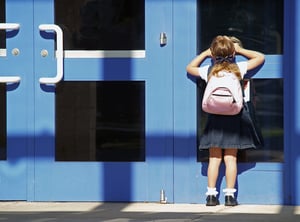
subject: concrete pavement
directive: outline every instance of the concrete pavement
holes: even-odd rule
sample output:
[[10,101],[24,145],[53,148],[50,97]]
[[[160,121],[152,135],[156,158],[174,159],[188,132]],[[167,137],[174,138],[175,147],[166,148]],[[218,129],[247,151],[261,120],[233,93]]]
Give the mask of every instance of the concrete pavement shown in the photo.
[[81,221],[88,222],[162,222],[214,222],[218,221],[227,222],[266,222],[270,221],[275,222],[295,222],[300,221],[300,206],[257,205],[240,205],[233,207],[225,207],[223,204],[215,207],[207,207],[201,204],[170,204],[148,203],[115,203],[83,202],[0,202],[0,221],[25,222],[77,222]]

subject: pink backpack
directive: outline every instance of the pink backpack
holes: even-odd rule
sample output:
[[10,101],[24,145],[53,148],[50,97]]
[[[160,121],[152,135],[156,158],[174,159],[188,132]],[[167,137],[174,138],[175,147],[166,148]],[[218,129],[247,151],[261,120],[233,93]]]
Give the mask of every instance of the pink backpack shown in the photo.
[[226,115],[234,115],[238,114],[241,110],[243,106],[243,93],[240,80],[237,78],[235,74],[223,71],[218,73],[218,76],[212,76],[207,83],[202,101],[202,108],[205,112],[213,114]]

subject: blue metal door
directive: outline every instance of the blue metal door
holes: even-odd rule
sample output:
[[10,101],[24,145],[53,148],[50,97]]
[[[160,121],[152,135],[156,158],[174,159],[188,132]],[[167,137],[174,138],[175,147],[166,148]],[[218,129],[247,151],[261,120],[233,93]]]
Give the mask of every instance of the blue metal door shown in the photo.
[[[125,1],[67,1],[63,4],[91,4],[85,8],[81,7],[74,11],[82,17],[78,24],[88,23],[87,27],[79,29],[76,38],[69,28],[57,22],[59,13],[69,7],[53,0],[47,1],[40,0],[24,1],[7,0],[0,3],[5,6],[6,14],[1,23],[17,23],[14,27],[3,25],[0,29],[6,29],[5,43],[2,51],[1,66],[1,76],[8,76],[17,78],[6,78],[6,92],[7,105],[6,109],[7,129],[7,158],[1,161],[1,194],[1,199],[39,201],[159,201],[161,189],[164,189],[169,202],[173,200],[173,148],[172,73],[172,1],[145,1],[142,12],[136,14],[145,20],[137,24],[131,20],[134,14]],[[105,7],[110,4],[123,13],[127,10],[127,14],[117,18],[120,26],[110,37],[114,47],[121,38],[134,38],[123,27],[133,30],[137,27],[143,30],[141,48],[136,49],[134,44],[129,47],[111,50],[103,48],[93,50],[79,42],[86,37],[93,22],[85,20],[86,10],[93,10],[92,4],[101,4]],[[76,116],[77,107],[82,105],[88,99],[93,98],[98,92],[97,103],[85,104],[89,112],[93,112],[93,119],[115,112],[119,115],[114,118],[128,125],[121,115],[123,110],[136,111],[142,126],[137,133],[135,126],[118,129],[118,138],[106,136],[96,139],[101,133],[111,130],[111,122],[109,126],[102,122],[95,124],[90,115]],[[108,153],[109,158],[102,161],[94,158],[96,154],[101,157],[100,151],[94,148],[89,150],[90,160],[78,155],[75,160],[66,158],[58,153],[57,149],[60,143],[60,132],[66,133],[65,122],[72,123],[70,132],[73,136],[68,142],[76,140],[71,157],[77,148],[83,150],[96,146],[81,141],[100,144],[104,151]],[[118,139],[126,142],[127,134],[139,137],[139,142],[129,146],[143,146],[137,158],[127,160],[127,148],[119,154],[107,150],[105,146],[114,147],[109,143]],[[130,92],[130,97],[137,98],[129,101],[141,104],[138,110],[131,110],[126,104],[122,107],[117,107],[115,103],[122,102],[119,98],[110,97],[106,92],[110,86],[117,90],[123,89],[126,95]],[[78,104],[73,100],[82,90],[73,88],[86,85],[91,95],[85,94],[83,100]],[[111,98],[113,110],[105,110],[101,113],[92,109],[103,109],[100,104]],[[78,44],[77,50],[68,50],[68,39],[75,39]],[[89,121],[89,140],[82,139],[87,131],[83,130]],[[58,110],[66,104],[73,107],[66,113]],[[136,96],[133,89],[139,88],[140,97]],[[71,97],[59,97],[61,91]],[[77,18],[68,16],[69,21]],[[73,126],[78,123],[77,132]],[[59,132],[58,125],[64,129]],[[78,136],[74,135],[78,132],[82,132]],[[135,120],[135,114],[130,116]],[[70,122],[74,115],[75,120]],[[89,39],[88,43],[94,41]]]
[[[89,21],[87,17],[96,12],[92,9],[102,6],[107,10],[111,10],[112,5],[124,4],[123,7],[127,7],[125,1],[89,1],[80,7],[81,22],[82,26],[75,36],[70,27],[65,27],[58,21],[60,11],[69,7],[58,3],[61,1],[50,1],[34,0],[34,20],[32,26],[34,30],[34,79],[32,83],[34,87],[35,134],[34,183],[29,200],[48,201],[159,201],[160,190],[164,189],[169,200],[172,201],[173,187],[173,168],[172,129],[173,125],[172,106],[172,44],[163,41],[171,41],[172,25],[172,12],[171,1],[145,1],[143,14],[145,23],[140,27],[144,27],[144,48],[136,50],[120,49],[115,50],[89,49],[88,45],[82,46],[82,39],[89,38],[89,43],[94,41],[91,36],[87,37],[90,27],[95,20]],[[119,154],[120,149],[111,153],[113,159],[86,161],[81,155],[70,159],[58,154],[61,133],[79,134],[68,141],[68,146],[75,145],[70,151],[73,155],[76,149],[87,149],[94,146],[83,142],[85,134],[89,131],[87,141],[96,141],[104,149],[107,145],[113,148],[112,141],[125,139],[108,135],[103,138],[101,134],[110,131],[113,123],[106,124],[102,122],[95,125],[92,116],[99,119],[108,113],[116,112],[114,119],[123,120],[119,111],[126,110],[127,104],[118,107],[120,92],[117,97],[106,95],[106,88],[114,87],[117,91],[123,87],[122,83],[129,84],[141,84],[141,109],[144,114],[141,118],[144,123],[144,129],[140,129],[144,138],[144,157],[132,160],[114,159],[117,156],[127,155],[128,150]],[[63,78],[54,84],[39,81],[41,77],[52,77],[58,73],[60,68],[63,72]],[[114,38],[113,47],[123,38],[131,38],[119,28],[115,33],[108,38]],[[63,32],[64,52],[63,68],[59,62],[60,38],[58,34],[60,28]],[[112,110],[100,112],[102,100],[110,99],[113,104],[105,103],[114,106]],[[76,39],[78,46],[77,50],[68,49],[67,38]],[[84,98],[81,101],[75,100],[69,104],[67,100],[77,96],[78,91]],[[65,104],[75,107],[65,113],[58,111]],[[82,116],[78,118],[76,112],[83,106],[88,110],[89,114],[77,114]],[[91,148],[89,152],[101,157],[102,152],[110,152],[110,150],[101,151]],[[72,115],[76,116],[69,121],[73,127],[68,128],[62,123]],[[97,103],[91,102],[86,105],[84,103],[94,97],[97,90]],[[67,94],[74,90],[68,99],[59,99],[61,94]],[[135,130],[132,125],[131,129],[119,128],[125,134]],[[82,89],[88,83],[89,96],[84,96],[86,88]],[[59,26],[57,30],[53,29],[46,24],[55,24]],[[122,25],[132,18],[130,14],[122,21]],[[74,1],[68,1],[64,3],[72,5]],[[103,33],[96,38],[105,38]],[[135,26],[131,23],[124,28]],[[101,99],[101,91],[106,97]],[[58,126],[65,127],[60,132]],[[81,88],[75,91],[75,86]],[[96,106],[97,112],[92,108]],[[113,10],[123,10],[119,8]],[[100,47],[110,47],[105,45]],[[66,138],[61,138],[64,142]]]
[[[203,158],[205,152],[197,150],[197,139],[201,134],[201,129],[205,120],[201,111],[201,91],[202,87],[198,80],[186,74],[184,68],[198,52],[208,48],[212,39],[217,35],[224,35],[235,36],[241,39],[245,47],[264,52],[266,56],[265,64],[254,77],[252,84],[256,91],[252,91],[255,100],[251,99],[257,106],[257,116],[261,122],[261,126],[265,141],[265,146],[257,150],[250,150],[243,154],[238,156],[237,196],[240,203],[261,204],[278,204],[287,203],[290,190],[286,190],[286,185],[291,182],[287,178],[284,162],[290,158],[288,154],[288,139],[284,140],[283,125],[284,121],[283,114],[287,112],[283,107],[287,107],[287,100],[283,101],[283,83],[284,73],[282,73],[283,25],[283,1],[277,1],[278,7],[274,10],[267,7],[266,1],[238,1],[234,0],[221,2],[217,0],[215,5],[211,1],[201,0],[189,0],[185,1],[175,1],[173,22],[174,26],[174,136],[174,202],[205,203],[207,184],[207,169],[208,163],[207,159]],[[274,28],[276,35],[268,34],[269,27],[264,17],[265,13],[274,14],[279,20]],[[224,203],[222,189],[226,187],[224,171],[224,164],[220,170],[220,176],[216,186],[220,194],[220,202]],[[238,19],[244,16],[245,11],[263,25],[256,26],[256,22],[245,24]],[[264,30],[265,36],[257,35],[257,39],[253,34],[258,26],[258,30]],[[233,5],[238,5],[238,10],[233,13],[232,9]],[[207,64],[211,64],[208,58]],[[243,58],[237,56],[238,60]]]
[[[0,31],[0,119],[0,200],[56,201],[159,201],[161,189],[166,193],[162,201],[192,203],[204,203],[207,176],[206,171],[207,163],[199,158],[197,143],[199,116],[197,105],[197,81],[186,74],[185,67],[198,50],[196,46],[205,35],[201,34],[197,38],[197,24],[203,19],[197,19],[203,1],[191,0],[178,1],[134,0],[129,1],[119,0],[104,1],[96,0],[64,0],[27,0],[0,0],[0,7],[6,10],[0,13],[1,30],[5,30],[5,35]],[[239,163],[238,184],[239,188],[239,200],[243,203],[282,203],[288,197],[282,194],[288,182],[284,182],[282,154],[283,146],[276,138],[282,138],[282,129],[273,128],[265,134],[270,137],[268,148],[262,152],[276,159]],[[266,63],[256,77],[266,82],[257,82],[263,85],[271,79],[279,79],[276,84],[282,80],[281,65],[282,55],[266,55]],[[114,25],[99,24],[98,20],[109,22]],[[222,177],[218,186],[225,187]]]

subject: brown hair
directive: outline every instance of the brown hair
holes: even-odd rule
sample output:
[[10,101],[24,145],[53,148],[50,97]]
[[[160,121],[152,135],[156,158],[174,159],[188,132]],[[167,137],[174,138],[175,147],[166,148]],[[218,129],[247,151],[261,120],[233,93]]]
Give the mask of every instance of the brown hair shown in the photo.
[[229,37],[220,35],[216,37],[215,37],[212,42],[210,48],[213,59],[214,58],[215,62],[209,74],[208,79],[212,76],[212,75],[217,76],[220,71],[225,71],[233,73],[240,79],[242,78],[241,75],[240,71],[236,63],[233,62],[235,52],[234,41],[232,41]]

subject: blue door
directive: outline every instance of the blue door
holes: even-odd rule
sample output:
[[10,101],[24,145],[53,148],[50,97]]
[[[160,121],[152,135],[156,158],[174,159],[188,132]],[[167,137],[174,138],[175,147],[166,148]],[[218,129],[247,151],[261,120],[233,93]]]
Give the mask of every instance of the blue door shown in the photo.
[[[152,1],[64,1],[36,1],[34,2],[35,56],[34,61],[35,76],[34,86],[35,104],[35,179],[32,200],[45,201],[53,200],[100,201],[158,201],[161,189],[167,190],[172,202],[172,175],[173,171],[172,148],[172,80],[172,47],[167,41],[172,32],[171,1],[156,2]],[[55,84],[38,81],[42,77],[51,77],[63,69],[63,78]],[[58,33],[61,28],[63,35],[64,52],[59,52],[61,40]],[[47,24],[55,24],[59,27],[57,31],[48,30]],[[59,60],[60,53],[64,54],[63,68]],[[65,11],[66,3],[69,9]]]
[[[3,108],[7,121],[5,130],[7,139],[4,150],[8,152],[1,164],[1,199],[21,199],[33,201],[69,200],[86,201],[159,201],[161,190],[165,190],[170,202],[173,197],[173,165],[172,132],[173,128],[172,101],[172,47],[170,43],[172,31],[172,6],[171,1],[156,2],[152,1],[66,1],[44,1],[40,0],[22,1],[6,0],[1,3],[5,8],[6,12],[2,19],[2,29],[6,29],[6,35],[2,34],[2,52],[5,52],[1,61],[1,76],[17,76],[4,84],[3,96],[7,101],[7,106]],[[17,23],[13,28],[4,24]]]
[[[201,82],[187,75],[185,68],[190,59],[207,46],[211,36],[221,33],[235,35],[250,43],[249,47],[267,52],[266,63],[256,76],[253,83],[256,91],[259,118],[262,126],[266,144],[265,148],[256,152],[243,153],[239,165],[238,186],[240,203],[277,203],[288,202],[285,185],[284,162],[287,158],[283,137],[283,76],[281,72],[282,48],[282,30],[264,30],[267,35],[262,40],[260,34],[239,33],[240,29],[225,29],[231,33],[225,33],[224,28],[220,22],[210,22],[204,19],[212,15],[216,5],[204,0],[165,1],[147,0],[112,0],[108,1],[94,0],[48,0],[0,0],[0,118],[0,200],[52,201],[153,201],[195,203],[205,203],[207,155],[197,150],[197,141],[205,116],[201,113],[198,102],[201,98]],[[237,16],[256,7],[260,1],[231,1],[247,8],[230,14]],[[284,7],[268,7],[255,11],[259,19],[264,10],[278,10]],[[225,187],[224,176],[218,182],[219,189]],[[272,21],[263,16],[265,24],[275,27]],[[222,20],[231,16],[223,14]],[[276,11],[274,17],[281,18]],[[251,26],[247,30],[258,30]],[[163,189],[165,195],[159,196]]]
[[[188,62],[202,51],[208,48],[213,38],[218,35],[238,36],[245,48],[252,49],[263,52],[266,56],[266,61],[263,67],[259,70],[251,81],[251,90],[246,93],[253,102],[256,108],[256,114],[265,142],[264,147],[256,150],[249,150],[239,153],[238,158],[237,195],[239,203],[252,203],[274,204],[289,203],[290,194],[291,190],[287,188],[287,184],[292,183],[293,179],[287,177],[285,162],[289,162],[289,147],[285,138],[283,127],[287,120],[283,118],[284,110],[287,106],[287,100],[283,100],[283,85],[284,71],[282,74],[283,45],[283,1],[277,0],[273,8],[267,7],[269,1],[240,1],[236,0],[224,1],[202,0],[193,0],[189,1],[177,1],[174,5],[174,69],[174,188],[174,202],[205,203],[205,195],[207,183],[208,152],[197,150],[198,140],[205,124],[206,116],[201,110],[201,100],[205,85],[199,80],[185,74],[184,69]],[[222,189],[226,187],[224,165],[221,165],[220,176],[216,186],[220,194],[220,203],[224,202]],[[266,18],[265,13],[276,19],[272,21]],[[239,55],[237,60],[244,60]],[[209,58],[206,62],[210,64]]]

